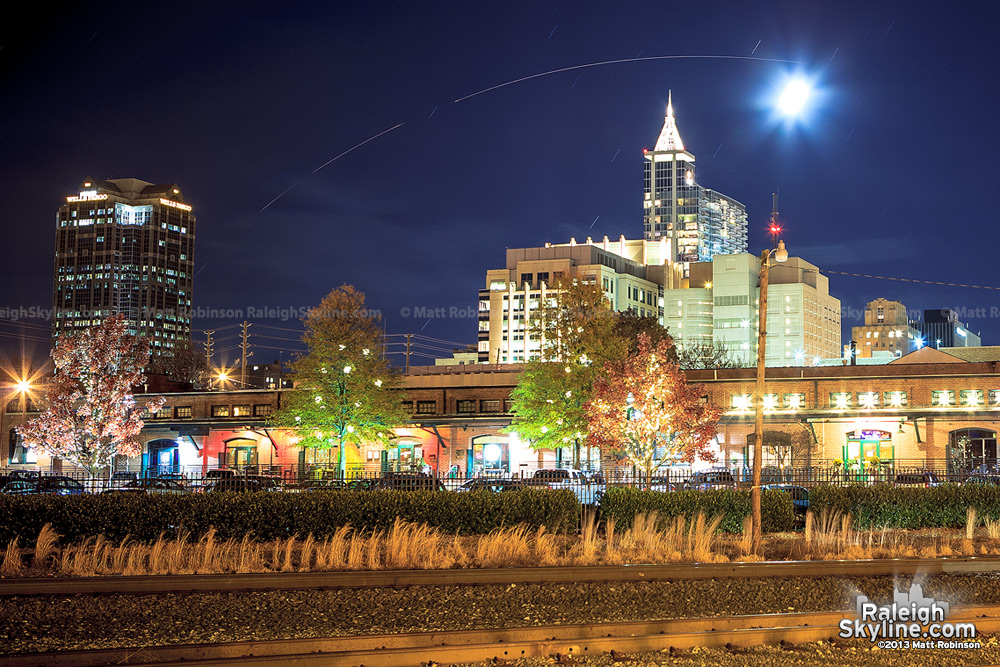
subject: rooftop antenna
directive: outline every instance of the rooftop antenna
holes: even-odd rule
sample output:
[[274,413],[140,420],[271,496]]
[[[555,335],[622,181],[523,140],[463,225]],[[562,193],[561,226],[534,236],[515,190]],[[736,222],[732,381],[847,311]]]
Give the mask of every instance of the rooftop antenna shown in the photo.
[[782,232],[782,228],[778,221],[778,209],[777,205],[778,199],[778,193],[774,192],[772,195],[772,209],[769,227],[769,233],[771,237],[771,243],[772,247],[776,247],[778,239]]

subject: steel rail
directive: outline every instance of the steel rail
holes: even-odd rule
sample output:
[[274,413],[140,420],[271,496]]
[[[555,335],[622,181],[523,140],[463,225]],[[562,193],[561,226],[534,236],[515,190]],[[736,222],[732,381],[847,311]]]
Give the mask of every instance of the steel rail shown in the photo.
[[760,579],[831,576],[881,576],[991,573],[1000,570],[1000,559],[968,557],[941,559],[899,559],[706,563],[681,563],[646,565],[533,567],[524,568],[310,572],[282,572],[239,574],[187,575],[20,578],[0,579],[0,596],[97,594],[106,593],[145,594],[171,592],[207,592],[324,589],[394,588],[416,586],[540,584],[744,578]]
[[[0,662],[7,667],[100,667],[125,664],[156,664],[161,667],[238,663],[242,665],[307,664],[330,666],[402,667],[430,662],[464,662],[549,656],[559,653],[571,656],[604,654],[612,650],[628,653],[699,647],[745,647],[782,642],[801,643],[836,637],[840,620],[852,617],[853,611],[793,613],[532,627],[298,639],[80,651],[0,656]],[[974,622],[978,633],[1000,632],[1000,605],[958,608],[949,615],[948,622]]]

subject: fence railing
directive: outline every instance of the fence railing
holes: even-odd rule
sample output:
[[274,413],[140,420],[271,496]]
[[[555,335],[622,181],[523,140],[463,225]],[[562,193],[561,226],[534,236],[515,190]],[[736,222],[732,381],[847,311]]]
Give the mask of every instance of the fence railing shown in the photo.
[[[570,470],[564,473],[539,473],[536,467],[514,471],[479,471],[471,475],[461,471],[433,471],[424,466],[393,470],[351,467],[344,476],[338,469],[320,465],[257,466],[249,465],[205,469],[199,466],[120,467],[94,479],[80,469],[62,470],[0,470],[0,490],[9,482],[39,478],[68,478],[80,483],[86,492],[136,488],[170,492],[198,491],[220,487],[258,487],[268,490],[305,490],[317,488],[393,488],[394,480],[420,479],[426,487],[454,490],[473,488],[499,490],[544,484],[559,488],[570,488],[579,494],[593,494],[597,488],[602,492],[611,487],[651,488],[662,491],[719,488],[748,488],[753,480],[750,468],[741,466],[719,467],[695,471],[688,467],[661,468],[650,477],[631,467],[618,466],[599,473]],[[983,464],[975,467],[948,465],[948,461],[897,460],[864,466],[825,461],[813,466],[792,467],[765,466],[762,472],[762,483],[803,486],[913,483],[915,477],[941,483],[962,483],[975,476],[1000,484],[1000,467]],[[398,482],[405,489],[408,482]]]

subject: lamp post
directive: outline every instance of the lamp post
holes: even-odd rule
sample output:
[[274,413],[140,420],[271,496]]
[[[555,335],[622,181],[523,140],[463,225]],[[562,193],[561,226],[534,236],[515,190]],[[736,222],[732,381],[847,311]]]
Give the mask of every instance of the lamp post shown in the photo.
[[[12,390],[3,403],[3,411],[0,415],[0,433],[3,433],[3,418],[7,412],[10,403],[14,398],[15,393],[20,395],[21,418],[19,424],[22,425],[26,423],[27,400],[28,394],[32,391],[33,387],[29,381],[22,378],[11,386]],[[5,466],[13,452],[11,448],[13,444],[8,438],[8,451],[3,462]]]
[[752,528],[751,532],[753,553],[761,556],[762,521],[761,510],[763,404],[765,381],[766,328],[768,278],[769,274],[769,262],[772,255],[777,263],[785,262],[789,257],[783,241],[779,240],[776,248],[763,251],[760,258],[760,282],[758,306],[758,329],[755,410],[755,423],[753,453],[753,466],[751,495],[752,515]]

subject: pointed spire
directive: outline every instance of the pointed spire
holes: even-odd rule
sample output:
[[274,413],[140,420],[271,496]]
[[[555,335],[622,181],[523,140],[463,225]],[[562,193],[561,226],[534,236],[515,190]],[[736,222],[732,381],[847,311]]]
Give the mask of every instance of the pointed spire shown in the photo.
[[664,124],[654,148],[655,151],[684,150],[684,146],[677,128],[672,105],[672,91],[668,91],[668,102]]

